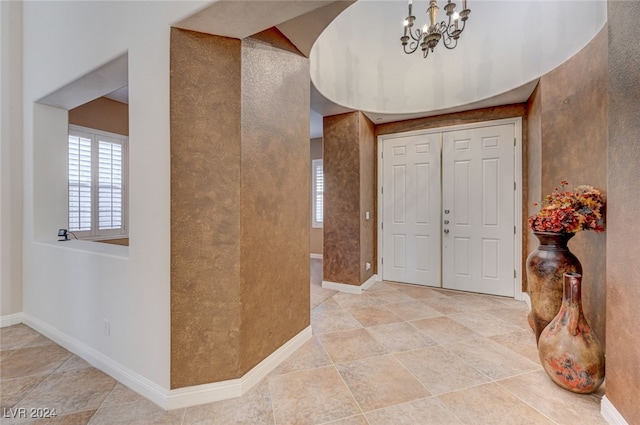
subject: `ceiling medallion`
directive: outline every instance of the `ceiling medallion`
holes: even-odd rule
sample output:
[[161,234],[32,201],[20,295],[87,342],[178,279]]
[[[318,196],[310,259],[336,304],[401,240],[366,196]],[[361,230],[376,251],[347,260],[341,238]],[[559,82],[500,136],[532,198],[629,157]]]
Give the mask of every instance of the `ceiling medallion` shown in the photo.
[[[414,22],[416,18],[412,14],[412,0],[409,0],[408,7],[408,15],[403,23],[404,31],[404,35],[400,38],[405,54],[412,54],[420,47],[423,53],[425,59],[428,55],[429,51],[433,52],[433,50],[442,38],[445,47],[449,49],[454,49],[465,27],[470,11],[467,7],[467,0],[462,0],[462,11],[459,13],[455,11],[456,4],[449,0],[444,8],[449,22],[442,21],[438,23],[436,22],[438,10],[437,0],[429,0],[429,5],[427,12],[430,21],[430,25],[425,24],[422,29],[419,28],[413,29]],[[462,21],[461,25],[458,21]]]

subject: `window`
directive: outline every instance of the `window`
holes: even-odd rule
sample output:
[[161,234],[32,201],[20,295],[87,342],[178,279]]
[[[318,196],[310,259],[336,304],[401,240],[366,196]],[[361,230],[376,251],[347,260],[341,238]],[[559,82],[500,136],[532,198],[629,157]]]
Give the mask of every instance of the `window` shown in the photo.
[[127,160],[127,137],[76,126],[70,126],[68,142],[68,185],[69,229],[79,237],[92,239],[108,237],[126,237],[127,229],[126,190]]
[[323,159],[313,159],[312,164],[312,227],[319,228],[323,226],[323,200],[324,186],[323,163]]

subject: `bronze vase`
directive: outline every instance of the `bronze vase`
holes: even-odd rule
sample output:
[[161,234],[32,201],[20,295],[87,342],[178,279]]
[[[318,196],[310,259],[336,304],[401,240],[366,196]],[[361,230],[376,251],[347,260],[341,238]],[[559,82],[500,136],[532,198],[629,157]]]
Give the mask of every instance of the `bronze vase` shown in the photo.
[[562,305],[558,314],[542,332],[538,344],[540,360],[546,372],[554,382],[563,388],[576,393],[586,394],[594,392],[603,382],[605,374],[605,360],[603,347],[589,325],[583,313],[581,299],[581,275],[577,273],[565,273],[564,278],[564,291]]
[[528,257],[526,267],[528,292],[531,303],[531,311],[529,315],[529,322],[535,333],[537,342],[543,330],[556,315],[562,306],[563,288],[563,273],[582,273],[582,267],[578,259],[570,251],[568,247],[568,241],[576,234],[572,233],[532,232],[539,239],[539,246]]

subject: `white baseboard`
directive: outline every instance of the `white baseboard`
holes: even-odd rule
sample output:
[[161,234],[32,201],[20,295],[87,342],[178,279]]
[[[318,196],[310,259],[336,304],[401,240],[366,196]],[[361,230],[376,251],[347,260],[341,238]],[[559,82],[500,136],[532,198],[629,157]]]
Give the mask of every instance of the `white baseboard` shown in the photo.
[[311,259],[323,259],[323,254],[311,253],[310,256]]
[[244,394],[264,378],[280,364],[312,337],[311,325],[303,330],[262,361],[241,378],[225,381],[171,390],[168,395],[167,400],[167,410],[189,407],[196,405],[238,397]]
[[604,418],[608,424],[613,425],[629,425],[628,423],[615,407],[605,395],[601,401],[601,413]]
[[18,313],[13,314],[0,316],[0,328],[11,326],[18,324],[23,323],[24,318],[24,314],[22,312]]
[[131,389],[147,398],[165,410],[177,409],[238,397],[245,393],[266,376],[291,354],[312,337],[312,331],[310,326],[303,330],[262,361],[241,378],[213,383],[171,390],[165,388],[106,356],[102,353],[63,333],[49,325],[29,315],[24,315],[24,323],[83,359],[96,368],[104,372]]
[[519,300],[524,301],[531,309],[531,300],[529,294],[525,292],[522,292],[520,297]]
[[361,285],[351,285],[347,284],[328,281],[322,281],[322,287],[326,289],[336,290],[342,292],[354,294],[361,294],[365,290],[374,284],[379,279],[376,273]]

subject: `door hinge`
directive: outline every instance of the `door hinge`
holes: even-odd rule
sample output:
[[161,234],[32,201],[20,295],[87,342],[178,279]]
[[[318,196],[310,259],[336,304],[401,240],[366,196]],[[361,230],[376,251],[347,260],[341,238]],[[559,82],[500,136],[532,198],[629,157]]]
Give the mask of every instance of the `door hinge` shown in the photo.
[[517,140],[514,136],[514,146],[516,146],[516,140]]
[[517,189],[517,185],[515,181],[514,183],[514,191],[518,190]]
[[381,152],[381,158],[385,157],[384,156],[384,152]]
[[381,259],[381,264],[384,264],[384,260],[382,256]]
[[514,234],[516,234],[517,233],[516,228],[516,226],[514,226]]
[[514,270],[514,278],[517,278],[517,273],[515,269]]
[[381,222],[381,229],[383,229],[384,225],[383,226],[383,222]]
[[383,187],[381,187],[381,194],[383,194],[384,190],[383,192]]

